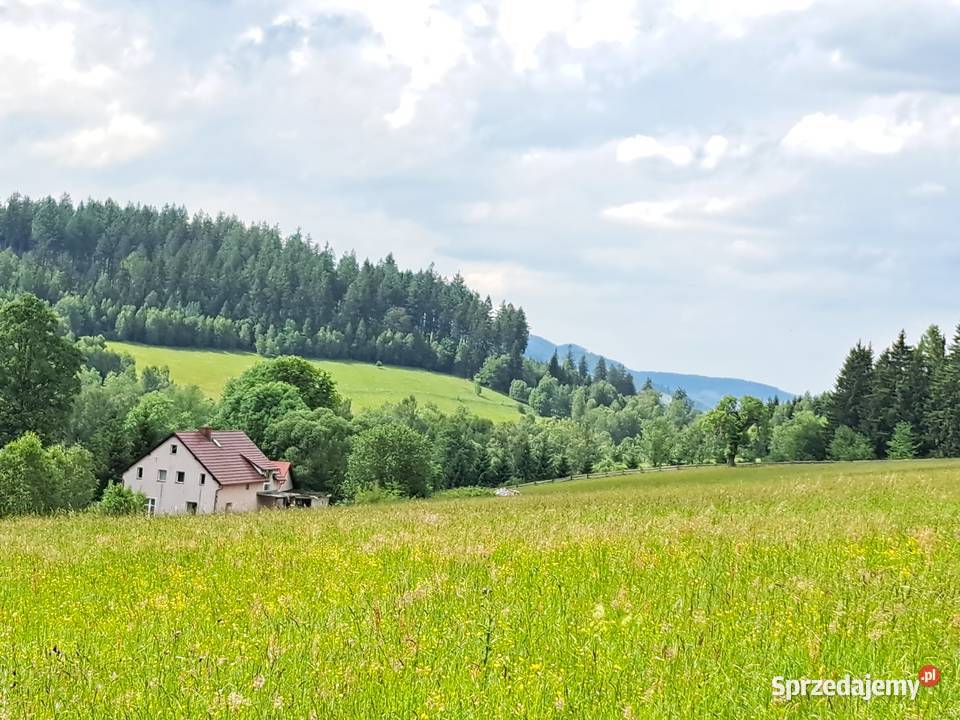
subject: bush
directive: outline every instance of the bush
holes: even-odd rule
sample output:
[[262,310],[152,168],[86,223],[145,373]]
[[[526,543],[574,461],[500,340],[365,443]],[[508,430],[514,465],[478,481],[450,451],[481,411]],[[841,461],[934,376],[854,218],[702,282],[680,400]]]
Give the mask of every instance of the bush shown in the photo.
[[604,458],[593,467],[592,472],[595,473],[607,473],[612,472],[625,471],[627,468],[625,464],[614,460],[610,458]]
[[404,498],[395,490],[375,486],[368,488],[362,489],[356,492],[352,500],[352,504],[375,504],[380,503],[395,502]]
[[774,428],[771,441],[770,459],[774,461],[807,461],[824,460],[827,451],[825,437],[826,419],[808,410],[800,410],[789,420]]
[[66,448],[58,444],[45,449],[36,433],[29,432],[0,449],[0,516],[30,513],[47,513],[59,510],[76,510],[85,506],[92,500],[98,483],[92,469],[92,457],[89,451],[78,446]]
[[874,458],[874,450],[868,438],[843,424],[837,428],[829,448],[830,459],[841,461],[870,460]]
[[110,483],[105,490],[101,499],[93,508],[99,514],[110,516],[119,516],[141,514],[146,511],[146,498],[143,493],[134,491],[119,484]]
[[510,383],[509,390],[509,397],[521,403],[527,403],[529,400],[531,389],[522,379],[515,379]]

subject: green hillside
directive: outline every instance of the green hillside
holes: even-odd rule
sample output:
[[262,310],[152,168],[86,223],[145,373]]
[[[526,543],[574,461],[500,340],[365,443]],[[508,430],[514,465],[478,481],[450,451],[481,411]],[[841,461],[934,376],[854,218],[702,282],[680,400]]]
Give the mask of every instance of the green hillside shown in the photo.
[[[517,403],[504,395],[485,388],[480,396],[476,396],[472,381],[419,369],[375,365],[352,361],[314,361],[316,365],[331,373],[343,394],[352,399],[354,410],[376,407],[389,402],[397,402],[413,394],[420,403],[433,403],[443,411],[451,412],[461,405],[479,416],[500,422],[519,418]],[[109,342],[110,349],[128,353],[134,357],[139,368],[151,365],[169,367],[173,379],[179,384],[195,384],[212,397],[218,397],[228,379],[238,375],[262,358],[252,353],[214,351],[161,347],[119,342]]]

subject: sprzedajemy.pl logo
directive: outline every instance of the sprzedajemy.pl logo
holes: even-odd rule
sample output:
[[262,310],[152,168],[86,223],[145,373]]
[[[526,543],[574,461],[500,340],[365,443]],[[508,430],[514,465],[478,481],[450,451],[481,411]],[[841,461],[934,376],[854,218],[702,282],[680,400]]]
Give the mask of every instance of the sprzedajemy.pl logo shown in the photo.
[[789,701],[797,697],[860,697],[866,702],[878,697],[907,697],[911,700],[915,700],[921,686],[932,687],[939,683],[942,674],[935,665],[926,665],[920,670],[916,679],[888,679],[872,678],[870,674],[866,674],[862,677],[855,677],[848,674],[838,679],[785,678],[784,676],[776,676],[771,681],[773,697]]

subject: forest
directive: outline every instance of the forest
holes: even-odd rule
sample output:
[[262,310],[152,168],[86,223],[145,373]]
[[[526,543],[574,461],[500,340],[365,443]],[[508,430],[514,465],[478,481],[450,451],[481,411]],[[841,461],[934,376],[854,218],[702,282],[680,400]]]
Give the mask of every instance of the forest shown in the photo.
[[15,194],[0,206],[0,289],[9,293],[30,292],[54,305],[76,335],[94,335],[158,345],[252,350],[266,356],[293,354],[311,357],[344,358],[414,366],[472,378],[490,355],[508,355],[517,373],[529,334],[523,310],[507,303],[494,308],[489,300],[470,290],[459,275],[447,281],[431,268],[418,271],[400,270],[391,255],[375,263],[346,252],[338,258],[328,246],[319,246],[299,233],[284,238],[275,226],[246,225],[233,216],[188,215],[182,207],[121,206],[111,200],[74,203],[68,196],[35,200]]

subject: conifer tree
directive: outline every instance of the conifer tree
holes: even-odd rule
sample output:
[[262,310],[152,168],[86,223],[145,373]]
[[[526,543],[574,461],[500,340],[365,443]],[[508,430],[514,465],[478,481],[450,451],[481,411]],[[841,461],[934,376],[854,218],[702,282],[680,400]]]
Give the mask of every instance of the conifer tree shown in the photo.
[[585,354],[580,357],[578,365],[579,382],[583,385],[589,384],[590,380],[590,374]]
[[878,453],[884,452],[898,422],[908,422],[915,428],[922,417],[925,401],[922,378],[914,349],[906,343],[905,333],[901,331],[892,346],[880,354],[875,365],[869,412],[869,435],[874,442]]
[[606,381],[608,373],[605,358],[601,356],[598,360],[594,369],[593,378],[594,382]]
[[938,456],[960,456],[960,324],[958,326],[948,352],[932,379],[930,397],[925,418],[925,426],[929,434],[929,440]]
[[830,396],[828,416],[832,427],[846,426],[856,431],[863,433],[867,430],[869,413],[869,403],[872,392],[873,376],[873,349],[858,342],[849,352],[836,381],[834,389]]
[[553,377],[562,382],[563,378],[562,370],[558,360],[557,352],[555,350],[549,361],[547,369],[548,373]]
[[910,459],[916,457],[917,447],[912,427],[910,423],[901,421],[897,423],[890,439],[887,444],[887,456],[891,459]]
[[571,385],[576,385],[578,380],[577,373],[577,369],[573,358],[572,349],[568,347],[565,359],[562,366],[563,376],[564,374],[563,383]]

